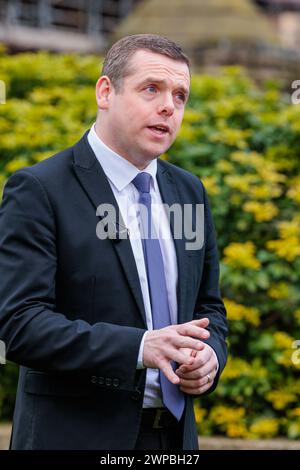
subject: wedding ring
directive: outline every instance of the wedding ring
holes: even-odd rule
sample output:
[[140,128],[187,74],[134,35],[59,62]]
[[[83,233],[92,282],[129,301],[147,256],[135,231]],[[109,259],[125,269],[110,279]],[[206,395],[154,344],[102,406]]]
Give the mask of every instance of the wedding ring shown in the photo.
[[212,380],[209,374],[207,374],[208,383],[212,381]]

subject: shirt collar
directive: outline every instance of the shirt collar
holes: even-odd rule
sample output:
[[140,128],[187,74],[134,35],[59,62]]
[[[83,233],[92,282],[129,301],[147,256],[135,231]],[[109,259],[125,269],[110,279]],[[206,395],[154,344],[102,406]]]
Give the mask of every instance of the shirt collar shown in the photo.
[[[94,123],[90,130],[87,138],[90,145],[95,154],[97,159],[102,167],[104,172],[108,178],[114,185],[118,191],[121,191],[136,177],[140,170],[123,157],[112,150],[100,139],[95,130],[95,125]],[[156,187],[157,159],[153,159],[150,163],[143,171],[151,174],[152,178],[151,183],[154,190]]]

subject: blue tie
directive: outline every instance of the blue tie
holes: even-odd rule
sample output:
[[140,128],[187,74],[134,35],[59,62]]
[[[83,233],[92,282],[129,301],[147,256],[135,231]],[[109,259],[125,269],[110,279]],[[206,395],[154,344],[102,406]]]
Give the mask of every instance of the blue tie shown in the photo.
[[[141,226],[143,238],[142,239],[145,263],[147,274],[152,313],[153,329],[160,329],[170,325],[171,323],[165,276],[163,260],[159,241],[156,236],[154,226],[152,226],[150,185],[151,175],[145,172],[141,172],[131,181],[140,192],[139,204],[144,204],[146,210],[141,209]],[[163,403],[176,418],[179,421],[182,415],[185,404],[184,396],[178,386],[170,382],[160,369],[159,371],[160,381],[162,393]],[[176,362],[170,362],[174,371],[176,367]]]

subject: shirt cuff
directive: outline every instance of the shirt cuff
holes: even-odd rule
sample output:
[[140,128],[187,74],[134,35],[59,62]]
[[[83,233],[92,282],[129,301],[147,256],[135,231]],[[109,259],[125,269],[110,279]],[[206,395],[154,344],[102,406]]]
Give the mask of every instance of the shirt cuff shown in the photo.
[[143,336],[141,341],[139,351],[137,365],[136,369],[141,369],[145,368],[144,363],[143,365],[143,361],[144,343],[145,337],[148,332],[146,331]]

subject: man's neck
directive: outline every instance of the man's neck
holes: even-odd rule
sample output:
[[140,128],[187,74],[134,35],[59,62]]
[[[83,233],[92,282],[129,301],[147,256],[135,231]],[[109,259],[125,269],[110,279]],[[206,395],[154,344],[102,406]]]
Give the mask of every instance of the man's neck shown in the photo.
[[100,125],[98,121],[96,121],[95,126],[95,131],[99,139],[109,148],[114,152],[118,154],[121,157],[125,159],[135,166],[141,171],[143,170],[151,163],[152,159],[149,159],[149,161],[143,161],[132,159],[134,158],[128,156],[119,149],[116,148],[110,143],[108,138],[106,138],[105,133],[101,132],[101,130]]

